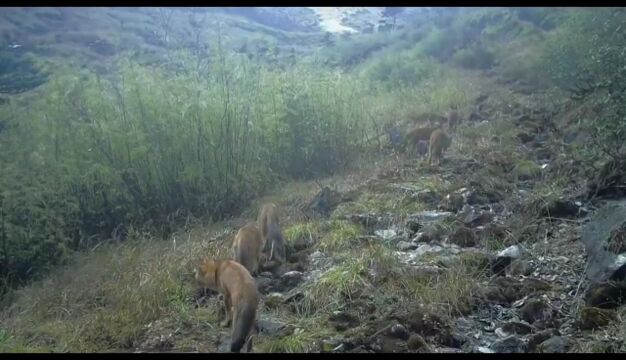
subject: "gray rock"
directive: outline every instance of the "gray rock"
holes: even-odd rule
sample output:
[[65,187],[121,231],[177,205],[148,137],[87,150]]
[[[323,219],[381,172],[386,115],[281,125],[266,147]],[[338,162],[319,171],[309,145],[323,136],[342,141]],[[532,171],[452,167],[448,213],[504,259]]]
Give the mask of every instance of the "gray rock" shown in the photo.
[[471,247],[476,245],[476,237],[472,230],[466,227],[462,226],[455,229],[450,235],[448,239],[450,243],[458,245],[462,247]]
[[502,326],[502,330],[506,333],[511,334],[525,335],[529,334],[533,331],[533,327],[529,324],[522,322],[514,321],[510,321]]
[[567,337],[561,336],[556,336],[544,341],[537,346],[537,350],[542,353],[566,353],[570,349],[573,344],[571,340]]
[[302,281],[304,277],[304,273],[297,271],[291,271],[286,273],[281,276],[281,281],[284,288],[292,288]]
[[533,270],[529,262],[525,260],[517,259],[513,261],[512,261],[510,265],[507,267],[506,271],[508,275],[515,276],[523,275],[524,276],[529,276],[532,272]]
[[464,198],[462,194],[454,193],[447,195],[441,203],[440,208],[447,211],[455,212],[460,211],[463,207],[464,202]]
[[551,338],[560,334],[554,329],[548,329],[536,333],[531,336],[528,341],[528,352],[534,352],[537,350],[537,346],[543,342]]
[[269,319],[265,317],[260,317],[257,323],[259,328],[259,332],[271,336],[278,336],[283,329],[285,328],[285,324],[281,322]]
[[344,311],[334,311],[332,315],[329,317],[329,321],[332,323],[336,330],[340,331],[344,331],[350,328],[356,327],[359,323],[358,318],[354,315],[348,312]]
[[586,275],[589,281],[593,284],[601,283],[612,278],[614,274],[620,270],[626,263],[626,246],[624,246],[624,239],[626,238],[623,233],[618,233],[619,230],[626,229],[626,201],[621,201],[608,204],[596,211],[588,223],[583,226],[581,238],[585,246],[587,257],[587,270]]
[[519,246],[517,245],[513,245],[501,251],[497,254],[497,257],[509,257],[512,259],[516,259],[521,257],[522,252]]
[[400,339],[404,340],[408,339],[410,335],[408,330],[403,325],[399,324],[395,324],[390,328],[389,332],[389,336]]
[[497,353],[524,353],[527,351],[527,347],[524,341],[514,335],[505,338],[497,341],[492,344],[490,349]]
[[442,220],[451,216],[453,216],[451,212],[426,211],[425,211],[416,213],[409,216],[410,219],[414,219],[421,223],[428,222],[433,222],[437,221]]
[[399,241],[401,242],[398,242],[397,246],[400,251],[407,251],[417,249],[418,245],[413,243],[403,241]]
[[537,321],[541,321],[544,322],[550,320],[552,316],[552,312],[549,305],[545,301],[535,299],[527,302],[520,310],[520,314],[522,319],[527,322],[531,324]]
[[394,230],[390,229],[387,229],[383,230],[377,230],[373,233],[377,236],[383,239],[384,240],[390,240],[395,239],[398,235],[398,233]]

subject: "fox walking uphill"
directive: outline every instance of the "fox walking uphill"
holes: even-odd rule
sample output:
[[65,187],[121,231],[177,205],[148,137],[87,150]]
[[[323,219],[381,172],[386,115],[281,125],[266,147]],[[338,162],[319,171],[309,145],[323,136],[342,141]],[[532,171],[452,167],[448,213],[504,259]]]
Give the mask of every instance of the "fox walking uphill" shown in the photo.
[[258,223],[263,239],[264,245],[263,252],[265,253],[269,252],[266,265],[267,268],[274,268],[286,262],[286,253],[283,235],[280,228],[276,206],[272,202],[263,206],[259,214]]
[[[199,284],[212,290],[217,291],[223,295],[226,314],[226,319],[219,325],[227,327],[232,320],[231,352],[240,352],[252,330],[256,327],[256,317],[259,301],[256,283],[248,271],[240,264],[231,260],[222,261],[205,259],[201,265],[195,269],[195,277]],[[252,349],[252,339],[247,340],[246,352]]]
[[249,223],[240,229],[233,240],[232,248],[233,254],[233,259],[245,267],[251,275],[256,275],[259,268],[260,257],[263,246],[263,239],[261,233],[255,224]]

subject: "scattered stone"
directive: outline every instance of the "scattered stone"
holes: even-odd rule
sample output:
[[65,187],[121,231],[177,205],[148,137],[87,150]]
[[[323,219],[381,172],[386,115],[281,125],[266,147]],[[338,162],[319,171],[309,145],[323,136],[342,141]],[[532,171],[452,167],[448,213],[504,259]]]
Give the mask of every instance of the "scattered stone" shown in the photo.
[[407,220],[405,226],[407,228],[411,234],[414,234],[418,232],[422,227],[422,225],[420,223],[413,219],[414,220],[409,219],[411,220]]
[[153,337],[144,342],[140,347],[144,349],[152,349],[160,351],[164,351],[170,349],[174,347],[174,339],[171,333],[167,335],[161,335]]
[[621,201],[610,203],[597,210],[588,222],[583,226],[582,230],[581,239],[585,246],[587,257],[587,270],[586,275],[592,284],[596,284],[601,283],[610,279],[626,264],[626,256],[618,253],[614,250],[624,249],[624,246],[616,246],[617,243],[623,243],[626,238],[623,233],[617,232],[614,229],[626,229],[626,201]]
[[409,339],[409,335],[410,335],[408,331],[403,325],[399,324],[394,324],[389,330],[389,336],[400,339],[405,340]]
[[566,218],[573,217],[586,214],[586,211],[573,201],[560,199],[554,201],[543,207],[541,215],[542,216],[561,218]]
[[286,324],[273,320],[266,318],[260,317],[257,323],[259,330],[259,332],[265,334],[269,336],[277,336],[284,335],[282,331],[286,328]]
[[273,281],[270,277],[264,276],[258,275],[255,280],[257,285],[258,291],[263,294],[269,293],[272,286]]
[[519,259],[517,259],[512,261],[505,271],[508,275],[513,276],[521,276],[519,275],[527,276],[531,275],[533,269],[528,261]]
[[401,242],[398,242],[397,246],[400,251],[407,251],[417,249],[418,245],[413,243],[403,241],[399,241]]
[[566,353],[570,349],[573,344],[571,340],[567,337],[561,336],[556,336],[544,341],[537,346],[537,350],[541,353]]
[[317,250],[317,251],[313,252],[309,257],[309,261],[313,268],[321,270],[327,269],[328,267],[332,266],[333,262],[332,258]]
[[505,323],[502,327],[502,329],[505,333],[521,335],[526,335],[532,333],[533,329],[533,327],[529,324],[522,322],[515,321],[511,321],[507,323]]
[[413,219],[420,223],[431,222],[439,221],[452,216],[451,212],[426,211],[425,211],[416,213],[409,216],[409,219]]
[[472,352],[479,353],[495,353],[495,351],[489,348],[483,347],[484,346],[479,346],[475,348],[474,348]]
[[516,259],[521,257],[522,251],[518,245],[513,245],[501,251],[497,254],[497,257],[508,257],[512,259]]
[[327,353],[335,351],[339,351],[343,349],[343,344],[339,341],[335,339],[326,339],[321,341],[320,346],[320,351],[323,353]]
[[486,204],[490,202],[490,198],[484,194],[481,193],[477,191],[471,191],[466,194],[466,200],[465,200],[467,204],[472,206],[475,205],[479,205]]
[[304,273],[297,271],[291,271],[286,273],[281,276],[281,288],[284,289],[290,289],[298,285],[304,278]]
[[606,326],[612,321],[616,319],[616,313],[612,310],[604,309],[592,307],[585,307],[581,310],[580,319],[580,328],[584,330],[590,330]]
[[513,335],[506,338],[497,341],[492,344],[490,348],[497,353],[526,353],[527,347],[524,341],[516,336]]
[[522,319],[527,322],[531,324],[537,321],[541,321],[545,322],[551,318],[551,314],[552,312],[548,304],[542,300],[535,299],[527,302],[520,310],[520,314]]
[[373,233],[377,236],[383,239],[384,240],[391,240],[397,237],[398,233],[394,230],[388,229],[384,230],[377,230]]
[[329,321],[334,324],[333,325],[337,331],[344,331],[355,326],[359,325],[359,321],[357,317],[345,311],[334,311],[332,315],[329,317]]
[[475,228],[486,224],[493,220],[493,213],[487,211],[481,210],[481,211],[469,215],[465,217],[464,222],[468,227]]
[[441,203],[439,208],[443,210],[452,212],[456,212],[460,211],[463,207],[464,203],[464,199],[462,195],[457,193],[453,193],[447,195]]
[[537,350],[537,346],[543,342],[551,338],[559,335],[558,331],[554,329],[548,329],[536,333],[529,338],[528,345],[528,352],[534,352]]
[[423,308],[419,308],[412,312],[408,317],[409,329],[423,336],[433,336],[441,332],[446,330],[448,327],[442,320],[439,316]]
[[449,241],[450,243],[458,245],[462,247],[471,247],[476,245],[476,237],[472,231],[472,230],[466,227],[462,226],[455,229],[453,233],[449,237]]
[[493,274],[497,275],[501,275],[505,274],[507,270],[514,261],[522,256],[522,252],[521,248],[517,245],[513,245],[503,250],[497,254],[496,258],[492,261],[491,266],[491,270]]
[[465,344],[468,342],[468,338],[461,334],[455,333],[451,333],[446,331],[436,336],[436,339],[440,344],[448,347],[460,349]]

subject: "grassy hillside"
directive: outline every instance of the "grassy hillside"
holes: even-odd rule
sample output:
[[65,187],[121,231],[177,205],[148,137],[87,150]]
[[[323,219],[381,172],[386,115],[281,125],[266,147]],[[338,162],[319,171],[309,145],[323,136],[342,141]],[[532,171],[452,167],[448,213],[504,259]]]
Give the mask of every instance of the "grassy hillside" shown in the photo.
[[[572,240],[581,225],[580,215],[551,216],[564,203],[593,209],[596,196],[619,196],[624,178],[619,170],[624,161],[626,59],[623,9],[475,8],[403,13],[399,26],[365,34],[334,36],[319,31],[306,11],[277,26],[276,13],[233,9],[200,11],[110,8],[92,9],[8,9],[0,14],[3,49],[0,55],[0,153],[0,286],[3,297],[0,318],[0,351],[222,351],[230,333],[217,327],[217,297],[198,291],[191,278],[192,266],[203,257],[228,257],[231,239],[238,227],[254,219],[261,203],[272,200],[278,204],[289,255],[288,275],[261,275],[256,278],[262,297],[260,316],[263,330],[255,343],[255,351],[477,352],[487,347],[503,350],[496,327],[517,326],[529,331],[513,345],[530,352],[529,337],[554,329],[578,343],[566,350],[620,351],[622,344],[610,349],[576,322],[583,304],[578,275],[584,271],[584,250]],[[444,115],[455,107],[463,119],[441,167],[432,167],[405,152],[392,151],[386,131],[424,124],[425,113]],[[326,217],[310,212],[310,202],[324,184],[339,192],[337,204]],[[528,251],[502,276],[497,267],[498,252],[514,244]],[[536,299],[561,309],[542,324],[525,313]],[[624,332],[618,321],[605,329],[618,338]],[[444,220],[427,220],[434,213]]]

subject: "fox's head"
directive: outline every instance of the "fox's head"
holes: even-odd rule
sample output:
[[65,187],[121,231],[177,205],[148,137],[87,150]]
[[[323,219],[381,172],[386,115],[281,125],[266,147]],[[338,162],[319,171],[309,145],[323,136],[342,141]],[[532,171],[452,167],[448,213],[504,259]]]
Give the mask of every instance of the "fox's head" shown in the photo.
[[216,279],[216,272],[218,265],[215,260],[208,259],[204,259],[203,262],[194,269],[194,275],[195,279],[199,284],[203,286],[214,290],[217,284]]

